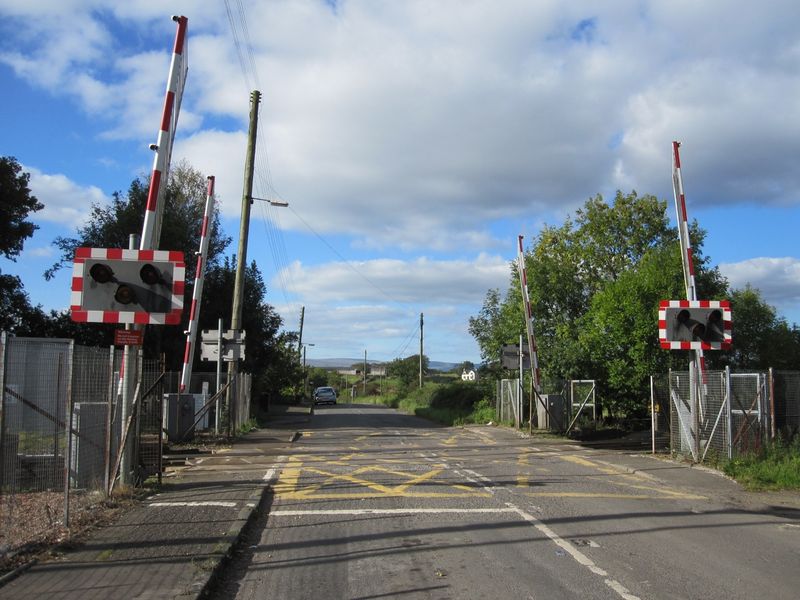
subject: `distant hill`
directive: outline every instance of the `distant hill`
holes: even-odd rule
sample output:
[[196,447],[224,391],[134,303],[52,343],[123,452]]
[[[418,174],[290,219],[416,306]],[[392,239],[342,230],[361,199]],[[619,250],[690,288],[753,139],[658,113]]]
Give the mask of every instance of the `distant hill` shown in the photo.
[[[306,364],[315,367],[330,369],[340,369],[349,368],[353,365],[363,363],[363,359],[353,358],[315,358],[306,360]],[[438,361],[429,361],[429,369],[446,372],[455,368],[461,363],[454,363]],[[368,364],[385,364],[385,361],[374,361],[368,360]]]

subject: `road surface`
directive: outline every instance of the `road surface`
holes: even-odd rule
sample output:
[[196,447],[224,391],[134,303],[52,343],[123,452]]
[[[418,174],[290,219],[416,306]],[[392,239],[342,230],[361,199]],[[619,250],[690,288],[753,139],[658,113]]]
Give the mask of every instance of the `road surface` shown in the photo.
[[268,474],[274,484],[266,508],[211,593],[213,598],[370,599],[578,599],[800,599],[800,511],[788,506],[754,505],[735,483],[708,471],[628,453],[585,448],[560,439],[525,438],[511,430],[492,427],[445,428],[381,407],[341,405],[317,410],[299,438]]

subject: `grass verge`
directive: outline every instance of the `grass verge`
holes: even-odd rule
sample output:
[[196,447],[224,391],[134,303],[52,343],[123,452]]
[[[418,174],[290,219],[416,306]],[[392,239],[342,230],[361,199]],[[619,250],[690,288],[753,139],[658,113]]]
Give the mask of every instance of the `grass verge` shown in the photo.
[[800,490],[800,435],[792,443],[788,444],[779,439],[758,453],[750,453],[734,459],[724,464],[722,468],[725,473],[750,490],[754,491],[765,490]]

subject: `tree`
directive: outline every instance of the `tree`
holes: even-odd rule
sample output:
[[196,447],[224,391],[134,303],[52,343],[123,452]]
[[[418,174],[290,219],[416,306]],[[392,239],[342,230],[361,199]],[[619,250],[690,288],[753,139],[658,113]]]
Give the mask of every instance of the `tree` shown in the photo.
[[[290,385],[297,380],[296,336],[278,333],[283,322],[272,306],[265,302],[266,288],[262,276],[254,260],[245,270],[242,318],[242,327],[246,332],[246,358],[240,365],[240,371],[246,371],[254,374],[254,397],[262,399],[264,404],[278,397],[281,389]],[[232,310],[235,275],[235,261],[226,257],[222,264],[211,267],[206,274],[203,295],[203,307],[200,314],[199,329],[216,329],[219,317],[223,319],[223,327],[229,326]],[[183,341],[181,337],[179,347],[182,355]],[[196,356],[195,365],[200,367]]]
[[7,259],[14,260],[21,252],[25,240],[31,237],[38,226],[27,220],[30,213],[40,211],[44,206],[36,197],[32,195],[29,186],[30,174],[22,172],[22,168],[14,157],[0,157],[0,251]]
[[731,306],[733,317],[733,348],[728,354],[730,367],[735,370],[762,370],[771,367],[778,369],[796,369],[800,361],[800,332],[796,325],[790,328],[786,321],[778,317],[775,308],[766,303],[758,290],[748,285],[743,289],[734,290],[731,294]]
[[[402,384],[407,386],[419,379],[420,362],[419,355],[415,355],[402,359],[398,358],[389,363],[386,368],[387,376],[398,378]],[[429,358],[423,354],[422,359],[422,368],[423,376],[427,375],[429,367]]]
[[681,259],[679,251],[673,248],[661,247],[650,251],[643,256],[635,270],[629,269],[593,296],[588,311],[581,317],[578,336],[578,344],[584,354],[592,357],[590,364],[592,370],[585,376],[597,380],[601,397],[606,399],[604,405],[612,413],[631,414],[642,413],[646,408],[644,400],[650,374],[666,371],[677,356],[660,348],[657,326],[659,300],[682,297]]
[[[546,379],[595,378],[600,383],[602,395],[609,400],[608,407],[621,412],[639,411],[648,375],[674,357],[659,349],[657,327],[657,313],[659,300],[684,297],[680,251],[676,229],[670,227],[666,214],[666,203],[650,195],[640,196],[634,191],[627,195],[617,192],[613,204],[606,204],[600,195],[589,199],[583,207],[559,226],[545,226],[525,254],[528,286],[540,361]],[[501,302],[500,290],[490,290],[479,315],[470,319],[470,331],[478,342],[484,359],[496,359],[501,344],[515,343],[526,330],[516,265],[512,265],[509,289]],[[717,269],[708,268],[709,259],[702,255],[704,233],[694,223],[690,232],[694,252],[697,287],[705,299],[726,297],[727,283]]]
[[[21,167],[14,157],[0,157],[0,254],[14,262],[22,250],[25,240],[31,237],[38,226],[28,220],[29,214],[45,208],[31,192],[29,185],[30,174],[22,171]],[[19,335],[34,335],[45,326],[46,316],[40,307],[32,306],[20,277],[0,273],[0,329]]]
[[[199,246],[207,190],[205,177],[184,162],[171,170],[167,186],[160,247],[184,252],[187,284],[184,289],[183,327],[151,327],[147,329],[144,344],[145,353],[150,356],[166,355],[168,368],[177,369],[181,367],[185,340],[183,332],[186,328],[193,290],[196,262],[192,259]],[[54,243],[60,251],[60,259],[44,273],[46,279],[52,278],[58,270],[73,263],[76,247],[127,248],[130,234],[141,233],[149,185],[148,181],[138,178],[133,180],[126,196],[116,191],[109,205],[94,204],[87,222],[78,228],[76,237],[57,237]],[[59,327],[70,331],[77,342],[86,345],[110,345],[113,340],[113,332],[119,326],[111,324],[78,324],[71,328],[61,320]],[[217,265],[221,254],[230,242],[230,238],[223,235],[219,223],[218,210],[215,210],[210,225],[208,258],[206,264],[207,271]]]
[[314,389],[318,387],[325,386],[328,384],[329,373],[324,368],[318,367],[308,367],[308,383],[309,389],[313,392]]
[[32,336],[41,335],[46,328],[47,317],[41,308],[32,306],[29,298],[19,277],[0,273],[0,331],[6,331],[21,336]]
[[[57,237],[54,243],[61,253],[59,260],[45,272],[45,278],[50,279],[62,268],[72,264],[76,248],[81,247],[114,248],[128,248],[130,234],[141,234],[149,186],[149,180],[138,178],[133,180],[125,197],[119,192],[115,192],[109,205],[93,204],[90,216],[86,224],[78,228],[76,237]],[[186,163],[182,163],[171,169],[166,191],[161,238],[158,248],[183,251],[186,261],[186,277],[189,299],[196,265],[192,258],[199,247],[207,190],[205,177]],[[219,211],[215,208],[211,222],[207,265],[215,265],[231,241],[230,237],[223,236],[219,222]]]
[[488,290],[482,307],[478,315],[470,318],[468,327],[470,334],[477,340],[481,353],[481,358],[487,363],[498,363],[502,346],[506,344],[517,343],[520,332],[519,326],[521,305],[517,300],[521,301],[518,285],[514,288],[514,278],[512,274],[511,285],[504,299],[501,299],[500,290],[495,288]]

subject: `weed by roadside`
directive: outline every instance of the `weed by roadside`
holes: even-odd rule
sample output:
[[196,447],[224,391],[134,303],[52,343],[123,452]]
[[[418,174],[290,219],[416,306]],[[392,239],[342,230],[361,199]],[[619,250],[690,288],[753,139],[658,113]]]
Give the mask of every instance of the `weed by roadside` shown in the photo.
[[751,491],[766,490],[788,490],[795,489],[800,490],[800,436],[796,436],[790,444],[779,438],[767,446],[760,453],[750,453],[733,459],[722,465],[723,471]]

